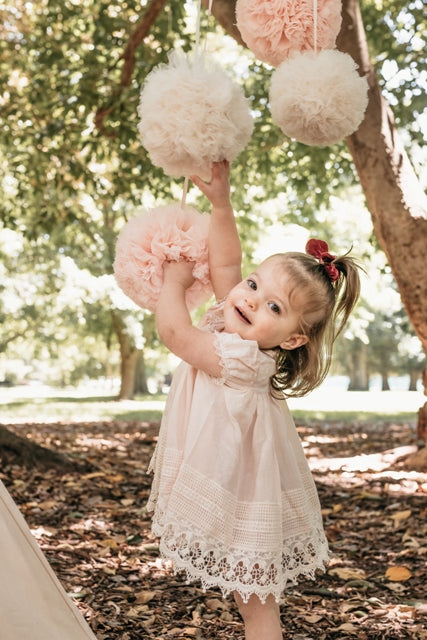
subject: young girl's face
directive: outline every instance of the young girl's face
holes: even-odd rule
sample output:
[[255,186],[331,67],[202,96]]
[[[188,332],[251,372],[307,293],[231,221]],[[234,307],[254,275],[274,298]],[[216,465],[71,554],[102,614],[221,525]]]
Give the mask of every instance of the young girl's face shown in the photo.
[[296,304],[298,296],[293,295],[293,305],[290,304],[290,297],[291,283],[280,256],[272,256],[265,261],[250,275],[231,290],[226,299],[224,309],[225,331],[229,333],[237,333],[241,338],[256,341],[261,349],[270,349],[278,346],[288,350],[296,348],[307,342],[307,337],[300,332],[300,317]]

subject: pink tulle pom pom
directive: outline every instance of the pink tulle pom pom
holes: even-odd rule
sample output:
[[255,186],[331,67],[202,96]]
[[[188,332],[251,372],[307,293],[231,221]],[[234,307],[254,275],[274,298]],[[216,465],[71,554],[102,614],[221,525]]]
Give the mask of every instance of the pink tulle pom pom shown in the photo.
[[194,262],[193,274],[196,279],[186,293],[186,302],[189,309],[193,309],[209,299],[212,294],[212,288],[209,275],[207,241],[210,216],[187,206],[182,208],[180,204],[174,203],[151,210],[146,210],[128,221],[119,234],[116,247],[116,257],[113,265],[116,279],[123,292],[138,305],[151,311],[155,310],[163,280],[163,261],[178,261],[183,258]]
[[348,54],[335,50],[326,50],[316,54],[307,51],[281,63],[272,75],[270,89],[270,105],[273,120],[286,135],[308,145],[326,146],[337,142],[356,131],[363,119],[368,100],[368,84],[366,78],[359,76],[356,63]]
[[[247,45],[260,60],[276,67],[284,60],[296,53],[309,50],[314,50],[314,27],[313,0],[237,0],[236,7],[236,14],[237,24],[243,39]],[[316,50],[333,49],[341,24],[341,0],[318,0],[317,5]]]

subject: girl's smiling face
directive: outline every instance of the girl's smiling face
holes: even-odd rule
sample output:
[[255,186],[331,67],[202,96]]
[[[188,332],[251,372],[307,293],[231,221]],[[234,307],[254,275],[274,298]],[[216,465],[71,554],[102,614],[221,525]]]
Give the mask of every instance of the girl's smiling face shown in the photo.
[[225,331],[229,333],[236,333],[243,339],[256,341],[261,349],[270,349],[278,346],[287,350],[295,349],[308,341],[308,337],[301,333],[300,324],[300,317],[297,307],[297,295],[293,292],[293,305],[290,304],[290,293],[292,286],[281,256],[275,255],[266,260],[250,275],[231,290],[226,299],[224,309]]

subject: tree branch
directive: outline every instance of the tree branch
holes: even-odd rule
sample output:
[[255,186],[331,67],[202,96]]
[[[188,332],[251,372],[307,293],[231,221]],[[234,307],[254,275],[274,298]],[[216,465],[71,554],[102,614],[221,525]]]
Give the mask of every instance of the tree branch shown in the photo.
[[[214,0],[212,7],[212,14],[225,31],[238,42],[238,43],[246,48],[246,46],[236,25],[236,13],[235,15],[236,0]],[[209,0],[202,0],[202,5],[207,9],[209,5]]]
[[122,70],[120,83],[113,92],[113,94],[109,104],[98,108],[95,114],[94,119],[95,126],[105,135],[110,138],[116,137],[115,133],[107,130],[104,121],[114,109],[114,104],[116,99],[122,92],[124,88],[130,84],[135,64],[135,51],[144,39],[148,35],[153,24],[168,0],[152,0],[148,6],[142,18],[137,24],[134,30],[131,34],[125,49],[120,59],[124,59],[125,62]]

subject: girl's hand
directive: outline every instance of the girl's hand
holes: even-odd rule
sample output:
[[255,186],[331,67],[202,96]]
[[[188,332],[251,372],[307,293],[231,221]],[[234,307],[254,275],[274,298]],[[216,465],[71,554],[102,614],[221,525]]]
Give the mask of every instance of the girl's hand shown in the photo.
[[213,208],[220,209],[230,207],[229,163],[226,159],[220,162],[214,162],[212,166],[211,178],[210,182],[206,182],[198,176],[189,176],[193,182],[211,202]]
[[192,285],[195,280],[192,272],[195,264],[186,260],[182,260],[178,262],[173,261],[171,262],[165,262],[163,266],[164,284],[177,284],[182,286],[186,290]]

